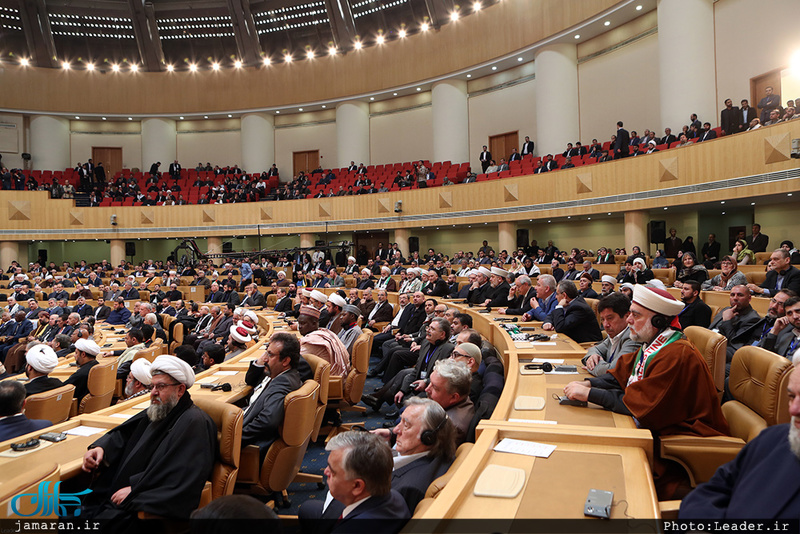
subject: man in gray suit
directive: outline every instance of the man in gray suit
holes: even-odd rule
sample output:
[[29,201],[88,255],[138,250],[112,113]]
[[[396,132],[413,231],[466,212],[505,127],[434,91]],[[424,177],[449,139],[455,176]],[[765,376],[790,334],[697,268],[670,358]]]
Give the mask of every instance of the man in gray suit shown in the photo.
[[791,360],[799,347],[800,349],[800,298],[796,297],[790,297],[784,303],[785,315],[776,319],[772,328],[768,334],[760,341],[759,346],[775,353],[786,357]]
[[273,335],[265,352],[256,360],[251,363],[245,377],[245,382],[254,388],[248,404],[244,409],[244,416],[242,434],[242,446],[252,444],[259,445],[262,459],[270,446],[279,436],[279,429],[284,419],[284,401],[287,394],[300,388],[303,383],[297,370],[300,357],[300,342],[295,336],[287,332],[278,332]]
[[748,341],[751,327],[761,320],[760,315],[751,307],[751,293],[745,285],[736,285],[730,291],[730,305],[719,312],[708,328],[725,336],[728,340],[727,355],[726,377],[728,376],[733,354]]
[[608,335],[606,339],[588,350],[582,362],[593,376],[601,376],[614,368],[620,355],[638,351],[641,344],[630,339],[630,333],[627,321],[630,311],[630,300],[621,293],[613,292],[599,301],[598,310],[604,329]]

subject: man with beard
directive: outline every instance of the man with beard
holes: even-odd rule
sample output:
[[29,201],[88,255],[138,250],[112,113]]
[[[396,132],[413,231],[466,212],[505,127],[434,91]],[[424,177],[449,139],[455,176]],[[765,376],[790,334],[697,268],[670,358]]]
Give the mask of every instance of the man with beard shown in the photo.
[[491,290],[488,292],[487,297],[482,304],[489,307],[506,306],[508,303],[508,298],[510,286],[507,281],[508,271],[499,267],[491,267],[491,273],[490,280]]
[[82,469],[87,472],[100,471],[91,493],[85,500],[81,516],[108,521],[103,527],[115,532],[141,532],[142,524],[136,519],[139,512],[176,520],[186,520],[199,503],[202,490],[211,473],[217,450],[217,429],[210,417],[194,404],[187,390],[194,384],[194,373],[189,365],[175,356],[161,355],[151,364],[152,384],[149,407],[109,432],[92,444],[84,456]]
[[798,340],[800,336],[800,301],[796,295],[785,299],[780,303],[775,302],[784,293],[779,293],[770,301],[770,309],[767,318],[773,313],[773,307],[780,307],[781,315],[774,322],[767,335],[759,341],[759,346],[782,356],[792,359],[800,344]]
[[796,519],[800,514],[800,373],[795,369],[790,378],[788,386],[790,423],[772,426],[765,429],[742,449],[734,460],[720,467],[709,481],[700,485],[681,501],[679,519],[710,519],[714,518],[741,519],[756,517]]
[[[619,356],[616,366],[603,375],[569,383],[563,390],[569,399],[592,402],[612,411],[634,417],[639,427],[647,429],[660,436],[676,435],[709,436],[729,435],[728,426],[722,414],[714,382],[703,356],[681,333],[677,317],[684,306],[667,291],[636,284],[628,320],[631,340],[643,344],[638,351]],[[655,483],[660,500],[670,499],[687,475],[676,463],[669,463],[656,459],[654,470]]]
[[130,371],[127,377],[124,391],[126,400],[150,394],[152,384],[151,363],[145,358],[141,358],[131,363]]
[[700,299],[700,295],[701,287],[700,283],[694,280],[687,280],[683,285],[681,289],[681,299],[685,305],[685,309],[678,315],[682,330],[689,326],[699,326],[704,328],[708,328],[711,322],[712,311],[708,305]]

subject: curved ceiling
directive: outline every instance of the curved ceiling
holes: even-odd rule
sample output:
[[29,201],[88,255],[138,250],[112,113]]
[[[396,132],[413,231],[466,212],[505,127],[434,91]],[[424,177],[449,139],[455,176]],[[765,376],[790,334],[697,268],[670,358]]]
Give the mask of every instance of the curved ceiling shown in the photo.
[[155,72],[170,68],[187,69],[193,64],[199,67],[244,65],[256,65],[268,57],[271,62],[284,61],[287,55],[295,59],[329,54],[332,49],[340,53],[417,33],[428,28],[437,29],[455,17],[469,16],[502,0],[469,0],[458,5],[452,0],[106,0],[0,0],[0,42],[4,43],[1,55],[28,61],[34,66],[58,68],[64,60],[103,69],[117,65]]

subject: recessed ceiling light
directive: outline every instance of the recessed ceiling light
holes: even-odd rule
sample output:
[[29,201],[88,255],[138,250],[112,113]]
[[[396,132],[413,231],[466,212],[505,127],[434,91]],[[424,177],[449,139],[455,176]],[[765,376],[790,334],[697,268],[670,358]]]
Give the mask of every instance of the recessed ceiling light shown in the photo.
[[29,65],[29,60],[26,58],[22,58],[20,61],[20,65],[24,67],[30,66]]
[[475,11],[476,12],[481,10],[482,6],[481,2],[479,1],[477,1],[473,3],[473,11]]
[[286,54],[284,57],[285,64],[286,63],[291,63],[293,60],[291,54]]
[[459,17],[459,16],[458,12],[455,11],[451,13],[450,17],[451,21],[457,21]]
[[522,57],[518,57],[517,60],[518,62],[522,62],[523,60],[523,58]]
[[220,64],[216,62],[212,63],[212,70],[217,71],[221,70],[220,69]]
[[117,64],[112,64],[112,68],[111,66],[113,72],[119,72],[120,70],[120,66]]
[[196,64],[190,64],[189,66],[189,70],[192,72],[197,72],[198,68]]
[[228,114],[228,118],[232,118],[232,114]]
[[204,117],[204,119],[208,119],[209,118],[206,114]]
[[419,86],[418,88],[417,86],[416,91],[421,91],[422,90]]
[[64,61],[63,63],[62,61],[62,68],[65,70],[69,70],[70,68],[70,64],[68,62]]
[[427,32],[429,28],[429,27],[428,23],[423,23],[420,28],[422,30],[420,31]]
[[399,93],[395,92],[394,91],[393,96],[398,96],[398,94]]
[[139,68],[137,64],[133,64],[130,66],[130,70],[135,73],[136,72],[137,72]]
[[579,39],[580,39],[580,34],[576,34],[574,37],[576,40]]
[[360,50],[361,49],[363,45],[361,42],[362,41],[355,41],[354,46],[356,50]]
[[467,74],[466,76],[467,78],[471,78],[472,76],[471,74]]
[[407,30],[402,29],[398,32],[398,36],[401,38],[405,38],[407,34],[406,31]]
[[308,59],[313,59],[315,56],[315,54],[313,50],[308,50],[306,55]]
[[242,68],[243,64],[241,60],[237,60],[234,62],[234,66],[237,70],[238,69]]
[[89,71],[93,71],[95,67],[96,66],[92,63],[88,63],[86,66],[86,69]]
[[635,9],[638,11],[642,10],[643,5],[637,5]]
[[80,120],[80,117],[79,116],[75,116],[76,121],[77,120]]
[[328,50],[329,57],[330,56],[335,56],[337,53],[337,51],[335,47],[330,47]]
[[604,24],[604,26],[610,26],[611,22],[609,21],[605,21]]
[[301,112],[305,110],[302,108],[298,108],[298,112],[299,110]]
[[271,62],[271,61],[269,57],[264,57],[263,59],[263,63],[265,66],[269,66]]
[[380,45],[384,44],[385,40],[384,36],[381,34],[379,34],[376,39],[377,44]]
[[169,72],[173,72],[174,70],[174,66],[170,64],[169,63],[166,67],[166,70]]

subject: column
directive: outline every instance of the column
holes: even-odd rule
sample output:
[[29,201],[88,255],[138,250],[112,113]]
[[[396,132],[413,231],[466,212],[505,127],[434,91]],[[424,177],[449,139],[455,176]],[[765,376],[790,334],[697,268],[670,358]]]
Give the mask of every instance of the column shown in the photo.
[[717,110],[720,106],[715,101],[715,91],[708,89],[716,87],[715,71],[714,11],[713,0],[687,0],[680,2],[659,0],[657,7],[659,57],[659,96],[661,128],[670,127],[676,136],[681,130],[682,126],[689,123],[690,115],[695,112],[701,122],[707,121],[716,127],[719,116]]
[[26,270],[30,261],[29,252],[29,245],[31,244],[26,241],[21,241],[23,242],[19,242],[19,250],[17,260],[20,265]]
[[0,265],[3,269],[7,269],[11,264],[12,261],[18,261],[23,268],[26,269],[28,265],[23,265],[19,260],[19,253],[20,249],[19,242],[11,241],[2,241],[0,244]]
[[649,219],[649,211],[629,211],[624,213],[624,226],[625,248],[630,255],[633,246],[639,246],[641,250],[646,252],[649,248],[647,234],[647,230]]
[[576,46],[572,44],[554,44],[542,48],[535,54],[536,86],[536,110],[537,136],[534,140],[536,147],[535,154],[561,153],[568,142],[574,143],[579,140],[578,85],[577,54]]
[[111,239],[110,242],[110,253],[109,260],[112,266],[117,266],[126,259],[125,252],[125,241],[120,239]]
[[467,82],[462,80],[445,80],[433,84],[432,91],[433,152],[432,162],[450,161],[454,163],[462,163],[470,161],[469,154],[469,131],[467,95]]
[[363,102],[352,101],[338,104],[336,108],[337,156],[337,163],[322,167],[348,167],[351,160],[358,164],[362,163],[370,165],[370,140],[369,117],[369,105]]
[[315,235],[310,233],[300,233],[300,248],[313,248],[315,244]]
[[409,244],[410,230],[403,228],[399,228],[394,230],[394,235],[393,240],[397,243],[398,247],[402,254],[406,258],[410,256],[409,248]]
[[[207,254],[217,254],[222,253],[222,237],[207,237]],[[219,263],[218,261],[214,263]]]
[[70,154],[69,121],[65,118],[41,115],[31,117],[30,124],[30,138],[31,168],[43,170],[57,170],[62,171],[71,167]]
[[517,225],[513,222],[500,222],[498,225],[498,231],[499,237],[498,242],[498,246],[495,250],[497,256],[503,250],[507,251],[509,255],[512,255],[516,249],[516,233]]
[[274,120],[273,116],[259,113],[245,114],[241,119],[241,148],[242,152],[241,165],[248,173],[259,173],[270,168],[275,161],[274,138]]
[[142,119],[141,128],[142,156],[142,171],[146,173],[154,162],[161,162],[160,172],[166,172],[170,165],[177,157],[177,141],[176,124],[174,120],[158,118]]

